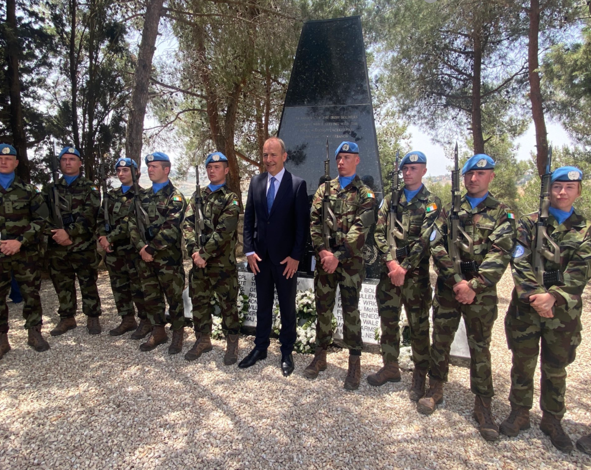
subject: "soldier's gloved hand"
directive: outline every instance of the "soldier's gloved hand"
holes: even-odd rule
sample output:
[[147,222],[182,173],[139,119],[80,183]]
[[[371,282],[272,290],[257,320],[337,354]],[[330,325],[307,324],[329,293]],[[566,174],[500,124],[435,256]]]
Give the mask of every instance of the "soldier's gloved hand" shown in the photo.
[[205,268],[207,264],[207,262],[200,256],[199,252],[195,252],[194,254],[193,252],[192,258],[195,265],[199,268]]
[[457,301],[463,304],[472,304],[475,298],[476,294],[470,286],[466,280],[462,280],[453,287],[453,290]]
[[[335,273],[337,266],[338,268],[339,261],[334,255],[333,253],[326,250],[320,253],[322,266],[325,271],[329,274]],[[324,256],[321,254],[325,251],[328,252]]]
[[98,240],[99,243],[104,250],[109,253],[112,253],[113,251],[110,244],[107,239],[106,236],[100,236]]
[[54,229],[50,231],[53,233],[52,237],[55,242],[62,246],[68,246],[72,244],[73,243],[69,237],[68,233],[63,229]]
[[15,254],[19,252],[22,244],[17,240],[0,240],[0,252],[5,255],[10,256]]
[[534,294],[529,297],[530,303],[531,305],[541,317],[548,318],[554,318],[553,309],[556,300],[551,294],[547,293],[541,294]]
[[148,245],[145,245],[140,251],[140,256],[141,256],[143,261],[146,262],[151,262],[154,260],[153,256],[149,254],[146,250],[146,249]]

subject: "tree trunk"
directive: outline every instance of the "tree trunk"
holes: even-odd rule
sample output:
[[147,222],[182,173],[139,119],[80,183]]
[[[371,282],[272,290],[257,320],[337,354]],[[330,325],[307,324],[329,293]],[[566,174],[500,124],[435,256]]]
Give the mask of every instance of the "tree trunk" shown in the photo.
[[538,71],[539,64],[538,57],[538,49],[539,51],[538,39],[540,19],[540,9],[539,0],[531,0],[530,4],[529,17],[530,21],[529,28],[528,59],[528,75],[530,86],[530,98],[532,109],[532,115],[535,127],[536,136],[537,156],[536,160],[538,172],[540,176],[545,173],[545,169],[548,155],[548,144],[540,82],[540,77]]
[[88,69],[87,94],[84,112],[86,116],[87,125],[84,130],[84,153],[83,157],[84,165],[84,175],[93,182],[95,179],[95,170],[97,163],[95,159],[94,144],[94,122],[96,102],[96,65],[97,59],[96,36],[96,30],[97,24],[96,20],[97,10],[96,0],[91,0],[89,6],[90,13],[88,22],[89,26],[88,47],[88,60],[89,64]]
[[27,152],[27,145],[21,96],[21,87],[19,73],[19,50],[16,13],[16,0],[7,0],[6,4],[7,14],[6,12],[7,70],[7,78],[9,86],[10,106],[10,123],[13,139],[13,145],[17,151],[19,162],[16,172],[24,181],[30,182],[30,170]]
[[69,48],[69,62],[71,89],[72,111],[72,130],[74,145],[77,149],[80,149],[80,138],[78,124],[78,106],[77,99],[78,93],[77,78],[78,64],[76,48],[77,9],[77,4],[76,0],[70,0],[70,16],[71,26]]
[[482,56],[482,50],[481,31],[479,30],[474,32],[473,36],[474,58],[472,84],[472,101],[471,118],[474,154],[484,153],[484,142],[482,130],[481,97],[481,78]]
[[126,144],[126,157],[134,159],[141,167],[141,157],[144,120],[147,106],[149,86],[149,80],[151,75],[152,63],[155,50],[155,43],[157,38],[159,22],[162,14],[162,9],[164,0],[150,0],[147,6],[135,75],[135,85],[132,97],[132,107],[128,122]]

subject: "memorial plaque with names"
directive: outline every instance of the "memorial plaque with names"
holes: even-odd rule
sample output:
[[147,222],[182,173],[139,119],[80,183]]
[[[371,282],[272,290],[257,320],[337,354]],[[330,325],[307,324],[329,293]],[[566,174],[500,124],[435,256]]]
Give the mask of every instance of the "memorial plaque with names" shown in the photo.
[[[375,128],[360,17],[351,17],[338,19],[313,21],[306,22],[303,27],[287,92],[278,136],[285,141],[288,158],[285,166],[292,173],[306,179],[309,196],[313,196],[319,186],[320,179],[324,174],[324,161],[326,157],[326,142],[328,137],[331,177],[337,176],[334,152],[339,144],[344,140],[357,142],[360,150],[360,163],[357,168],[357,175],[375,192],[378,204],[383,196],[383,189]],[[367,268],[367,277],[379,278],[379,260],[372,233],[364,251]]]

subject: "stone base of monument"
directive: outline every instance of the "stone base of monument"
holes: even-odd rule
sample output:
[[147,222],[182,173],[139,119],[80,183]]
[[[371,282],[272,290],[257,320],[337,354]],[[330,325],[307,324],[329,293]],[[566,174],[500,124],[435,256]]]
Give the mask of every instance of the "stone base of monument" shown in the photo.
[[[380,353],[379,340],[380,320],[375,295],[377,280],[370,279],[362,285],[360,295],[359,306],[362,328],[362,337],[364,344],[364,352]],[[254,334],[256,326],[256,315],[257,301],[254,277],[252,273],[240,271],[239,276],[239,283],[241,291],[249,297],[249,309],[243,325],[243,332],[247,334]],[[462,319],[451,348],[450,362],[456,366],[469,367],[470,363],[470,357],[464,321]],[[334,333],[334,342],[343,348],[343,322],[340,293],[337,288],[335,307],[333,313],[336,319],[337,327]],[[184,314],[187,319],[192,318],[192,304],[187,289],[183,292]],[[313,290],[313,279],[300,277],[298,281],[298,291]]]

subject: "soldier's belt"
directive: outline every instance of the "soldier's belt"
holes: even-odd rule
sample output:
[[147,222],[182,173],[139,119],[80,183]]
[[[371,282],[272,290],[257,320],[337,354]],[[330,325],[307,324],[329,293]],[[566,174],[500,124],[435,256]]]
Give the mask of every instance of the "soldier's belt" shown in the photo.
[[409,253],[408,250],[408,246],[404,246],[406,247],[396,249],[396,258],[397,260],[401,260],[407,257]]
[[478,264],[474,261],[462,261],[461,264],[461,270],[462,274],[468,274],[477,273],[478,271]]
[[544,287],[548,288],[558,284],[562,284],[564,281],[562,273],[557,270],[555,271],[544,271],[543,276]]

